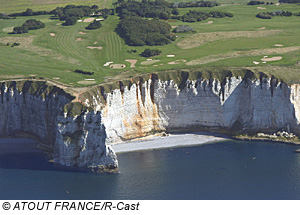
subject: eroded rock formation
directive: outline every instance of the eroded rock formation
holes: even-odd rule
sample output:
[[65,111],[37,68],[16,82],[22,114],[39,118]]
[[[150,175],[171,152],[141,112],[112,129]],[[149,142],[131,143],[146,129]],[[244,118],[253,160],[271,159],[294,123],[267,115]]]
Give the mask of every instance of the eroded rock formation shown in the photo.
[[38,137],[42,143],[53,149],[52,154],[55,163],[67,166],[73,166],[91,169],[97,171],[117,168],[118,164],[117,158],[111,147],[113,143],[145,136],[162,131],[169,131],[210,130],[225,132],[274,132],[287,127],[294,133],[299,134],[300,104],[300,89],[297,84],[289,85],[272,77],[261,76],[255,76],[250,71],[246,71],[241,75],[231,75],[220,78],[198,76],[194,77],[182,72],[178,78],[163,78],[158,75],[153,74],[147,78],[141,78],[127,82],[119,82],[114,86],[96,86],[80,95],[79,99],[83,104],[71,102],[74,98],[57,87],[49,86],[44,82],[5,82],[1,83],[0,124],[0,136],[13,135],[18,132],[25,132],[30,133]]
[[105,144],[105,129],[103,125],[102,118],[99,112],[90,111],[78,104],[69,103],[75,98],[56,86],[49,86],[44,82],[36,82],[26,81],[24,82],[2,82],[0,90],[1,101],[0,102],[0,136],[14,136],[21,133],[26,133],[37,137],[42,145],[47,148],[55,163],[67,166],[73,166],[81,168],[88,168],[94,171],[104,171],[116,168],[118,164],[116,156],[110,146]]

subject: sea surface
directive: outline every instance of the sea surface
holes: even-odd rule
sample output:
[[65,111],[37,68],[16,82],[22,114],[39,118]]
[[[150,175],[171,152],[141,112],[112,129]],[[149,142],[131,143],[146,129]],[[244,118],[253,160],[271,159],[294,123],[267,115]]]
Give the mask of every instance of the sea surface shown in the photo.
[[32,150],[36,144],[31,140],[25,139],[0,139],[0,199],[52,199],[95,199],[99,200],[130,199],[171,199],[207,199],[211,200],[222,199],[300,199],[300,154],[293,153],[297,146],[283,144],[262,142],[228,141],[189,147],[143,151],[119,154],[119,173],[113,174],[96,174],[63,170],[48,162],[44,155],[37,150]]

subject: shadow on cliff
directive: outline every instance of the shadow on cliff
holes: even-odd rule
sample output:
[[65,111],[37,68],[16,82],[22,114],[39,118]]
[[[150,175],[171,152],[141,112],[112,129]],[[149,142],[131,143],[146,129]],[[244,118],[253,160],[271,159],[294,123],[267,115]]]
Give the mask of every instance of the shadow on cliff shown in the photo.
[[227,99],[224,98],[224,91],[222,94],[223,106],[223,117],[222,119],[225,126],[234,132],[245,132],[253,135],[255,133],[262,132],[271,133],[280,130],[288,130],[291,128],[292,132],[298,133],[297,119],[295,115],[295,111],[294,104],[290,101],[291,89],[285,82],[280,82],[272,76],[269,80],[265,78],[259,80],[259,85],[253,83],[251,79],[245,79],[240,83],[237,86]]
[[[158,103],[159,109],[162,114],[168,121],[166,128],[168,132],[209,131],[233,134],[242,133],[254,134],[260,132],[272,133],[282,129],[288,131],[290,127],[292,133],[299,134],[299,129],[294,105],[291,100],[292,93],[291,88],[285,82],[280,82],[273,77],[269,78],[262,77],[255,80],[247,75],[241,80],[233,79],[229,78],[224,81],[217,84],[210,80],[202,82],[197,82],[194,87],[190,87],[191,83],[178,94],[177,90],[170,91],[166,98]],[[169,108],[171,103],[181,108]]]

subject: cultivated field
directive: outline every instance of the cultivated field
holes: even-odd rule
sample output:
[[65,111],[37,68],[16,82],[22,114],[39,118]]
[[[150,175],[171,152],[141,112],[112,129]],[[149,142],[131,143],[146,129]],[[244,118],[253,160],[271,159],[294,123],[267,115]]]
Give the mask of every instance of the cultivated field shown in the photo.
[[[155,47],[147,46],[127,46],[115,31],[120,18],[115,15],[102,22],[103,27],[97,30],[88,31],[84,29],[90,23],[80,22],[73,26],[62,26],[60,21],[50,16],[19,17],[11,20],[0,20],[0,79],[29,77],[46,78],[73,86],[77,85],[81,86],[85,85],[105,82],[122,78],[128,78],[141,73],[147,73],[162,70],[202,67],[238,67],[265,68],[271,71],[269,66],[273,66],[272,72],[277,73],[283,68],[290,68],[290,71],[296,71],[300,61],[300,16],[284,17],[274,17],[268,20],[259,19],[254,16],[263,10],[253,6],[248,6],[245,1],[240,0],[235,4],[226,4],[212,8],[190,8],[178,9],[181,16],[190,10],[194,10],[207,12],[212,11],[221,11],[234,13],[234,17],[218,19],[211,18],[202,22],[189,23],[176,20],[167,20],[171,26],[188,25],[194,28],[197,33],[178,33],[176,41],[168,45]],[[26,34],[18,35],[9,34],[13,27],[21,25],[29,18],[40,20],[45,23],[46,27]],[[263,5],[265,11],[287,10],[294,12],[300,12],[300,5],[292,4],[283,4],[279,5]],[[63,1],[53,0],[42,1],[32,0],[26,2],[40,2],[32,9],[46,9],[56,7],[56,2],[61,5]],[[147,48],[159,48],[163,54],[148,59],[138,55]],[[14,12],[10,2],[5,0],[5,3],[0,12]],[[286,75],[291,82],[300,80],[296,72]],[[95,74],[90,76],[72,72],[76,69],[86,70]],[[86,1],[72,0],[77,4],[98,4],[102,1]],[[6,43],[11,44],[17,41],[21,45],[12,47]],[[107,0],[103,4],[108,5],[112,3]],[[22,5],[22,11],[29,5]],[[136,49],[136,53],[130,51]],[[23,1],[17,0],[18,3]]]

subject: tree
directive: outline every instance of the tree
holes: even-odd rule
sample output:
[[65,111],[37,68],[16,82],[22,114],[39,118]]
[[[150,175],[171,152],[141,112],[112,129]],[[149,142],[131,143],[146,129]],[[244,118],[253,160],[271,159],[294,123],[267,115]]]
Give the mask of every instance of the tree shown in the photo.
[[25,11],[24,15],[27,16],[32,16],[33,14],[33,13],[32,9],[29,8]]
[[19,34],[28,33],[28,27],[24,26],[17,26],[19,27],[14,27],[13,30],[13,34]]
[[11,19],[10,16],[7,15],[3,13],[0,13],[0,19]]
[[28,29],[29,30],[33,30],[40,29],[45,27],[45,24],[43,22],[35,20],[36,19],[30,19],[26,21],[25,22],[22,26],[26,26]]
[[75,25],[77,21],[77,18],[75,17],[71,17],[67,16],[66,19],[65,23],[63,24],[67,26]]
[[183,2],[176,2],[172,3],[172,7],[175,8],[179,8],[196,7],[214,7],[220,5],[215,1],[205,1],[201,0],[199,1]]
[[265,2],[261,1],[253,0],[249,2],[248,5],[254,5],[265,4]]
[[162,51],[158,49],[145,49],[141,54],[141,56],[146,57],[150,57],[154,56],[159,55],[163,52]]
[[232,13],[224,12],[212,11],[208,13],[197,11],[189,11],[188,13],[184,14],[181,18],[182,21],[185,22],[197,22],[205,20],[209,18],[210,17],[216,18],[233,17],[233,15]]
[[166,19],[170,18],[170,15],[172,11],[171,6],[171,4],[164,0],[158,0],[152,1],[148,0],[140,1],[142,2],[131,0],[126,2],[120,3],[118,7],[116,8],[116,12],[120,14],[121,18],[122,17],[124,12],[128,13],[129,12],[142,17],[153,18],[157,18]]
[[172,11],[172,14],[175,15],[179,15],[179,10],[176,8],[175,7]]
[[148,45],[152,46],[157,45],[164,45],[170,43],[172,39],[171,40],[170,34],[171,26],[167,23],[156,19],[150,20],[144,19],[140,17],[136,16],[125,16],[120,22],[118,26],[118,32],[121,37],[123,37],[128,45],[139,46]]
[[105,8],[103,9],[100,10],[100,11],[102,15],[103,18],[106,19],[107,19],[109,15],[113,15],[114,11],[115,10]]
[[263,12],[262,13],[258,13],[256,16],[257,18],[266,19],[270,19],[273,17],[271,15]]
[[87,30],[91,30],[98,29],[102,27],[102,23],[101,25],[100,21],[98,21],[94,20],[93,22],[89,24],[86,28]]
[[91,9],[96,10],[100,9],[99,8],[97,5],[93,5],[91,8]]
[[162,19],[166,20],[170,18],[170,14],[166,13],[162,12],[164,13],[160,13],[159,18]]

